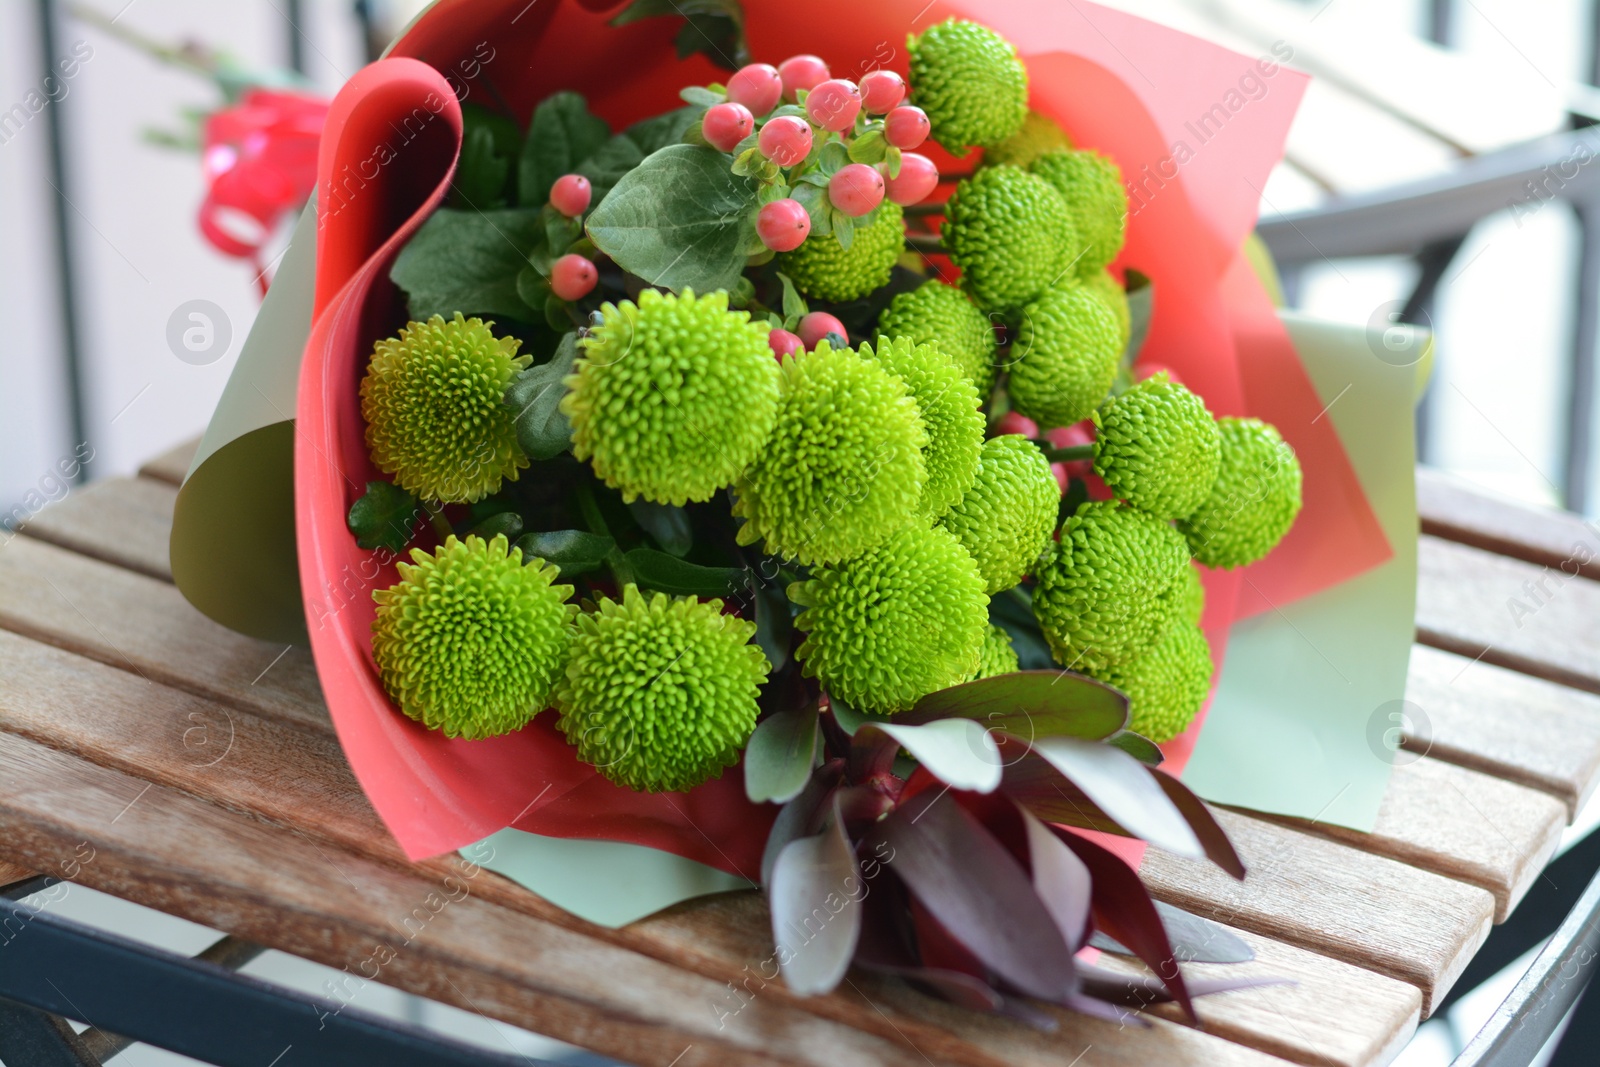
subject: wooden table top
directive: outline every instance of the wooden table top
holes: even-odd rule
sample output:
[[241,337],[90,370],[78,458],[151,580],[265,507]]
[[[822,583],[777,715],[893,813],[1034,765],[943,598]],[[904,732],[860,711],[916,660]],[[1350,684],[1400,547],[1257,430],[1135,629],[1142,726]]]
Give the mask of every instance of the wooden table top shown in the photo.
[[[802,999],[757,974],[771,950],[764,903],[754,891],[692,901],[615,931],[592,926],[485,870],[380,967],[381,982],[643,1065],[892,1065],[1377,1064],[1392,1058],[1460,974],[1489,931],[1522,898],[1600,774],[1600,531],[1575,519],[1489,499],[1424,469],[1418,474],[1423,520],[1417,630],[1408,694],[1431,721],[1427,753],[1396,768],[1373,834],[1232,810],[1219,813],[1251,871],[1241,885],[1211,867],[1151,851],[1143,872],[1155,896],[1226,923],[1257,950],[1251,964],[1195,966],[1209,975],[1270,974],[1296,982],[1203,998],[1198,1029],[1162,1008],[1149,1028],[1121,1027],[1061,1010],[1056,1034],[956,1009],[892,980],[854,973],[835,995]],[[352,778],[329,722],[308,652],[244,638],[201,617],[171,584],[167,548],[170,513],[192,446],[155,459],[134,478],[95,482],[33,517],[0,553],[0,883],[29,870],[57,876],[357,974],[403,919],[461,879],[452,858],[406,862]],[[1527,597],[1541,589],[1534,613],[1516,619],[1507,600]]]

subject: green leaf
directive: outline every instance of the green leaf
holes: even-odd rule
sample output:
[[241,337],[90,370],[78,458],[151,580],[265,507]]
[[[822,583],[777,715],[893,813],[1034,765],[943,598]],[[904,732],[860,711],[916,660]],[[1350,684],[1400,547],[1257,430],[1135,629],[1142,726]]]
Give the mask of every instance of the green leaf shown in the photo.
[[1126,727],[1128,698],[1110,686],[1084,676],[1060,670],[1020,671],[952,686],[925,696],[909,711],[897,715],[896,722],[921,723],[954,717],[979,721],[989,729],[1002,730],[1030,743],[1055,736],[1099,741]]
[[880,130],[871,130],[853,139],[848,148],[849,159],[853,162],[871,164],[882,162],[886,157],[886,153],[889,146]]
[[435,314],[449,316],[454,314],[502,316],[523,321],[537,321],[538,310],[524,302],[518,294],[518,275],[527,263],[530,252],[542,241],[543,225],[538,210],[510,209],[483,211],[440,208],[422,225],[399,255],[390,271],[390,279],[406,292],[410,318],[424,320]]
[[567,390],[564,380],[571,372],[578,353],[576,332],[568,332],[563,337],[551,361],[522,371],[508,387],[504,402],[516,412],[516,429],[519,444],[530,458],[541,461],[552,458],[570,447],[571,428],[567,417],[559,411],[559,405]]
[[833,207],[830,202],[828,206],[828,212],[830,216],[830,231],[843,250],[848,251],[853,241],[853,235],[859,223],[856,219]]
[[1124,366],[1131,366],[1137,359],[1147,337],[1153,313],[1153,285],[1148,277],[1135,270],[1128,270],[1126,274],[1127,297],[1130,320],[1130,335],[1123,357]]
[[529,308],[543,308],[551,293],[548,275],[530,262],[517,274],[516,287],[519,298],[525,302]]
[[688,595],[710,598],[725,598],[739,591],[746,583],[746,572],[740,568],[712,567],[689,563],[672,555],[641,546],[626,553],[624,559],[633,570],[639,585],[674,595]]
[[786,328],[793,328],[788,326],[789,322],[797,321],[809,312],[809,308],[806,302],[798,292],[791,279],[784,273],[778,271],[777,276],[782,286],[782,307]]
[[781,670],[788,662],[792,633],[792,618],[789,601],[778,583],[768,584],[753,580],[757,629],[755,639],[770,663],[774,672]]
[[457,208],[486,209],[503,207],[505,202],[504,191],[512,160],[496,155],[493,133],[483,126],[469,126],[464,129],[460,160],[451,186],[450,203]]
[[851,162],[848,150],[842,142],[837,140],[829,140],[822,146],[818,155],[818,168],[821,173],[830,178],[839,170]]
[[679,96],[685,103],[704,108],[708,108],[724,102],[726,98],[726,93],[715,91],[703,86],[687,86],[679,91]]
[[747,275],[741,274],[733,289],[729,291],[729,306],[734,309],[741,310],[748,308],[755,297],[754,283]]
[[1019,669],[1024,670],[1048,670],[1055,667],[1049,647],[1028,604],[1024,602],[1027,595],[1024,590],[1018,588],[993,596],[989,604],[990,622],[1006,631],[1019,658]]
[[517,540],[515,546],[521,550],[525,562],[537,558],[558,567],[563,581],[599,569],[608,555],[615,547],[615,542],[609,537],[578,530],[559,530],[529,533]]
[[814,704],[807,707],[780,711],[768,717],[759,724],[747,743],[743,765],[747,797],[754,803],[770,802],[785,803],[799,794],[808,782],[815,763],[820,735],[818,710]]
[[552,255],[564,254],[569,247],[583,235],[581,220],[568,217],[547,206],[545,210],[545,232],[546,244]]
[[800,179],[801,183],[794,188],[793,198],[805,208],[810,218],[812,235],[830,235],[832,231],[831,222],[832,209],[825,192],[825,180],[820,184],[810,183],[808,174]]
[[596,246],[625,270],[654,285],[680,292],[687,287],[703,293],[733,287],[753,245],[760,247],[755,225],[758,201],[755,183],[729,172],[723,153],[687,145],[673,145],[656,152],[622,178],[589,217],[586,229]]
[[521,515],[514,511],[503,511],[489,516],[470,529],[467,533],[489,540],[498,535],[504,535],[510,541],[516,540],[521,533],[524,525]]
[[547,97],[534,111],[520,157],[518,177],[520,203],[529,207],[540,207],[547,201],[550,189],[557,178],[576,169],[608,141],[612,133],[604,121],[590,112],[583,97],[576,92],[562,91]]
[[689,14],[686,22],[675,37],[676,54],[681,61],[697,53],[704,54],[711,62],[728,70],[736,70],[747,62],[749,57],[740,24],[732,18],[719,14]]
[[417,498],[410,492],[385,481],[373,481],[366,484],[366,493],[352,504],[347,517],[348,527],[355,536],[358,546],[364,549],[386,548],[399,554],[410,540],[422,512]]
[[686,131],[700,121],[701,108],[691,106],[674,110],[637,123],[611,138],[576,170],[591,180],[593,204],[601,203],[620,179],[650,155],[662,148],[682,141]]
[[884,159],[886,166],[887,178],[894,179],[899,177],[903,160],[903,152],[899,147],[890,146],[885,150]]
[[640,498],[626,505],[636,522],[654,539],[661,549],[674,556],[681,557],[687,554],[693,544],[693,536],[688,513],[681,507],[653,502]]
[[756,175],[761,169],[766,160],[758,146],[745,150],[736,155],[729,169],[735,174],[748,177]]
[[1155,743],[1142,735],[1129,730],[1123,730],[1105,739],[1107,743],[1119,748],[1147,766],[1159,766],[1164,760],[1164,755]]

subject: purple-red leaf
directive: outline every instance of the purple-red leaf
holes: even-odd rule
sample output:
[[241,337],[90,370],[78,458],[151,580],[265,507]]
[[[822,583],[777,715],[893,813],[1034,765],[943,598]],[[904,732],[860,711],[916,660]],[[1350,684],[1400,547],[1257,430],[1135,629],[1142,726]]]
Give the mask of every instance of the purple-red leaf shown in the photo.
[[1152,767],[1149,772],[1186,819],[1204,848],[1207,856],[1220,867],[1234,877],[1241,880],[1245,877],[1246,867],[1225,832],[1207,806],[1177,778]]
[[[1078,964],[1085,992],[1101,1000],[1138,1008],[1171,1001],[1173,997],[1156,975],[1128,973],[1085,963]],[[1219,993],[1274,985],[1295,984],[1292,980],[1269,976],[1228,978],[1188,978],[1188,990],[1192,996],[1197,997]]]
[[[1154,903],[1166,930],[1176,958],[1181,962],[1226,964],[1247,962],[1256,958],[1253,949],[1233,932],[1220,924],[1160,901]],[[1089,942],[1092,946],[1114,954],[1133,955],[1131,951],[1102,932],[1097,932]]]
[[1092,888],[1089,871],[1080,859],[1056,837],[1054,833],[1024,808],[1018,807],[1026,828],[1033,885],[1039,897],[1049,911],[1072,953],[1082,947],[1088,931]]
[[864,723],[854,735],[857,739],[878,732],[890,737],[932,775],[953,788],[984,793],[993,792],[1000,784],[1003,769],[999,749],[994,737],[981,725],[970,720],[957,718],[934,721],[922,726],[897,723]]
[[1157,910],[1137,872],[1116,855],[1082,837],[1063,830],[1052,830],[1089,868],[1093,885],[1092,909],[1096,925],[1129,949],[1158,975],[1191,1020],[1195,1017],[1190,995]]
[[816,769],[799,795],[781,809],[769,833],[762,860],[761,877],[763,886],[770,886],[773,866],[782,850],[793,840],[808,835],[819,822],[824,807],[829,803],[843,773],[843,762],[834,760]]
[[1129,730],[1122,730],[1105,739],[1107,743],[1119,748],[1146,765],[1152,767],[1159,766],[1164,760],[1164,755],[1157,744],[1142,735]]
[[1151,770],[1118,748],[1106,744],[1065,737],[1047,737],[1034,740],[1032,750],[1080,788],[1100,810],[1133,835],[1175,854],[1199,859],[1206,854],[1202,844],[1184,816],[1153,777]]
[[1099,681],[1069,672],[1047,671],[1020,671],[953,686],[924,696],[913,708],[894,717],[896,722],[917,724],[954,717],[976,720],[989,730],[1007,732],[1029,742],[1037,738],[1063,736],[1098,741],[1127,726],[1128,700],[1122,693]]
[[1003,994],[979,979],[960,972],[928,967],[897,967],[864,962],[862,966],[869,970],[897,976],[922,986],[960,1007],[1010,1017],[1043,1032],[1053,1033],[1060,1027],[1055,1017],[1030,1005],[1026,1001]]
[[928,911],[988,968],[1025,994],[1058,1002],[1075,988],[1073,961],[1066,942],[1020,864],[977,821],[942,791],[918,794],[869,830],[866,841],[882,840],[893,851],[885,859]]
[[863,886],[853,849],[845,834],[842,820],[836,818],[820,834],[791,841],[782,849],[773,868],[768,896],[780,970],[788,987],[799,995],[815,995],[830,992],[845,975],[854,955],[861,926]]

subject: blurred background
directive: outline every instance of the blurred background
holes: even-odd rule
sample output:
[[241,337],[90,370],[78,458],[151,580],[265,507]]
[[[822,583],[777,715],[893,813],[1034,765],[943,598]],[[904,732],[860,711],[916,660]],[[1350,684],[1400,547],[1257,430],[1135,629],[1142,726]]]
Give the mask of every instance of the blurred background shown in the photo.
[[[1600,446],[1592,429],[1600,281],[1600,185],[1588,128],[1600,120],[1600,2],[1581,0],[1116,0],[1113,4],[1254,55],[1276,57],[1315,76],[1290,138],[1288,156],[1262,191],[1262,233],[1281,259],[1288,302],[1319,316],[1366,325],[1376,347],[1394,321],[1419,322],[1435,330],[1437,363],[1418,431],[1423,461],[1521,500],[1600,515]],[[218,215],[221,237],[210,242],[195,222],[219,157],[201,158],[196,118],[223,108],[242,76],[329,96],[424,5],[418,0],[5,0],[0,3],[0,312],[8,336],[0,349],[0,509],[8,526],[71,490],[71,481],[132,473],[142,461],[201,432],[226,381],[287,236],[287,223],[260,227],[238,213]],[[505,1051],[559,1058],[569,1049],[482,1019],[370,984],[360,1006],[439,1025]],[[214,934],[74,886],[60,912],[190,953]],[[1524,959],[1423,1027],[1400,1063],[1445,1064],[1509,988]],[[270,952],[249,971],[320,992],[325,969]],[[137,1046],[116,1062],[151,1065],[187,1061]],[[1575,841],[1600,818],[1593,810],[1569,834]]]

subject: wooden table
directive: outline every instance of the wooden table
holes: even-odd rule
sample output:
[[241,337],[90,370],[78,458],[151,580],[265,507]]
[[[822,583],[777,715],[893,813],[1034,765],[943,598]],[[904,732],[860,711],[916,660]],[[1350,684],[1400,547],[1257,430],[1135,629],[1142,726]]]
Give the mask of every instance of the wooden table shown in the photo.
[[[487,871],[380,971],[382,982],[644,1065],[849,1064],[1379,1064],[1393,1056],[1447,991],[1486,936],[1528,890],[1600,774],[1600,558],[1600,533],[1577,520],[1498,502],[1419,470],[1424,525],[1417,630],[1408,697],[1425,710],[1432,736],[1407,741],[1427,753],[1397,768],[1373,834],[1230,810],[1220,814],[1251,869],[1241,885],[1210,867],[1152,852],[1143,870],[1156,896],[1229,925],[1257,950],[1257,961],[1206,972],[1274,974],[1298,983],[1205,998],[1199,1030],[1162,1017],[1140,1030],[1063,1012],[1053,1035],[950,1007],[892,981],[854,973],[837,994],[804,1000],[754,975],[771,951],[763,901],[751,892],[691,902],[614,932],[585,923]],[[455,869],[446,859],[411,865],[390,839],[351,776],[328,720],[308,653],[243,638],[199,616],[170,582],[166,548],[171,507],[190,452],[178,448],[130,478],[93,483],[34,517],[0,554],[0,883],[29,871],[60,875],[85,843],[95,855],[71,880],[337,968],[357,965]],[[755,993],[740,1011],[729,983]],[[1537,609],[1516,620],[1511,597]]]

